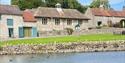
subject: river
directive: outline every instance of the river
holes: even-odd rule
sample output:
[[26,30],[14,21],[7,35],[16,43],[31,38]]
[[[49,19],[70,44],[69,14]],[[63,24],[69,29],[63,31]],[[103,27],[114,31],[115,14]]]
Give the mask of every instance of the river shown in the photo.
[[125,51],[123,52],[104,52],[88,53],[66,53],[50,54],[40,54],[34,55],[36,54],[30,55],[1,55],[0,58],[0,63],[125,63]]

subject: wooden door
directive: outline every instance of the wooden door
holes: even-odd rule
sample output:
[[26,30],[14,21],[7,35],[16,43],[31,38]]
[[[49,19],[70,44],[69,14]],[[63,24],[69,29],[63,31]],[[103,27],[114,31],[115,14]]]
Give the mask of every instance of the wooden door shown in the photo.
[[32,29],[31,27],[24,27],[24,37],[31,37]]

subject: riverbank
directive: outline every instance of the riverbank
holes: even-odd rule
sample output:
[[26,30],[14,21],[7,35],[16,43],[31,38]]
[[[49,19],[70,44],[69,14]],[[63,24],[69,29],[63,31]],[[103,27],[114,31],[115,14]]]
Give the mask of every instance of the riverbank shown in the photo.
[[60,43],[47,44],[35,45],[19,45],[5,46],[0,48],[0,55],[8,55],[23,54],[34,54],[49,53],[60,53],[75,52],[99,52],[114,51],[125,51],[125,40],[114,40],[110,41],[93,41],[95,42],[91,41],[76,42]]

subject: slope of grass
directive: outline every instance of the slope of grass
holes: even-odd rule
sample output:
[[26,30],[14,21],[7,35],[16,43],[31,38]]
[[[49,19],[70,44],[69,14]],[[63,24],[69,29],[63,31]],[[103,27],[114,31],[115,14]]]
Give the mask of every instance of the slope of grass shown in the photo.
[[75,36],[71,36],[57,37],[42,38],[27,39],[19,40],[13,40],[0,42],[0,46],[13,45],[21,45],[26,44],[30,45],[39,44],[45,44],[56,43],[60,43],[75,42],[90,41],[102,41],[117,40],[125,40],[125,36],[123,35],[119,35],[105,34],[106,35],[102,34],[97,34],[99,35],[87,35]]

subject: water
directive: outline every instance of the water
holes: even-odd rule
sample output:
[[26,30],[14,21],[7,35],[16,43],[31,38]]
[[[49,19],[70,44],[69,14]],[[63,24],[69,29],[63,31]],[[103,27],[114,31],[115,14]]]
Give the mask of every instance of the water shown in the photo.
[[73,53],[59,54],[46,54],[32,55],[16,55],[14,56],[10,55],[0,56],[0,63],[125,63],[125,52],[101,52],[97,53]]

